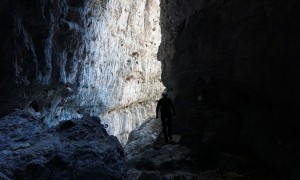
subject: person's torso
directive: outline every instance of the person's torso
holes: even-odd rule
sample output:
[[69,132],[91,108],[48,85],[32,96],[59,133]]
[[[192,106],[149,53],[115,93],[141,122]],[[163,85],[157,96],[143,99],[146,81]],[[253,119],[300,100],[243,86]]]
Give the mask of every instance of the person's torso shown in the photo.
[[172,111],[171,112],[172,102],[170,99],[166,98],[167,99],[162,98],[160,101],[160,108],[161,114],[170,115]]

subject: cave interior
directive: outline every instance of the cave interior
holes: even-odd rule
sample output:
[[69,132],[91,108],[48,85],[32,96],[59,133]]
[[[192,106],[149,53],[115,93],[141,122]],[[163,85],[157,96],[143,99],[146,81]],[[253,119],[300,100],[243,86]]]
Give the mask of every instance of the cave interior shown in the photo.
[[[300,2],[296,0],[255,0],[245,1],[223,0],[216,1],[200,0],[141,0],[137,2],[124,0],[0,0],[0,103],[0,179],[215,179],[262,179],[295,180],[300,178],[300,123],[299,119],[300,95]],[[163,91],[167,91],[176,109],[176,116],[173,120],[173,133],[181,137],[179,142],[166,144],[158,148],[153,146],[160,137],[160,121],[155,119],[155,106]]]

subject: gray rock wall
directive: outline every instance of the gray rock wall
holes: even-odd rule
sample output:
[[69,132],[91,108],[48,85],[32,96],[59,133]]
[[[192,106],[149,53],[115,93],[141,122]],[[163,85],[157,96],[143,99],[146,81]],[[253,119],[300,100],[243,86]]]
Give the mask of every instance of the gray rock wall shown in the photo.
[[90,0],[86,1],[78,0],[49,1],[51,0],[25,1],[18,0],[10,1],[1,0],[0,17],[1,28],[0,34],[1,46],[1,115],[4,115],[16,108],[30,107],[34,103],[37,111],[44,115],[44,120],[51,126],[68,119],[81,117],[86,114],[102,117],[103,123],[107,123],[109,133],[118,136],[122,143],[126,142],[128,134],[132,129],[140,125],[146,119],[154,114],[154,101],[158,99],[163,88],[160,78],[161,68],[156,56],[160,41],[159,10],[159,0],[145,0],[137,2],[114,0],[106,1]]
[[178,79],[183,83],[182,79],[186,80],[186,84],[195,83],[200,74],[203,76],[207,75],[219,79],[223,79],[235,82],[239,82],[257,89],[259,88],[259,93],[266,95],[269,100],[275,102],[282,101],[299,102],[300,98],[298,93],[299,87],[296,83],[300,78],[298,70],[299,64],[295,61],[299,56],[298,49],[299,45],[297,29],[299,29],[298,18],[298,3],[294,1],[251,1],[239,3],[227,0],[221,1],[211,1],[189,0],[184,2],[178,1],[162,1],[162,11],[161,20],[163,36],[163,41],[160,50],[159,58],[162,62],[163,66],[164,81],[170,88],[174,87],[178,88],[185,87],[184,84],[173,84],[169,79]]
[[300,3],[296,1],[266,0],[237,1],[227,0],[215,1],[197,0],[175,1],[161,0],[161,9],[162,41],[159,53],[159,59],[162,63],[162,77],[164,85],[171,91],[178,113],[178,117],[182,120],[182,124],[189,126],[187,117],[192,117],[190,110],[197,104],[197,85],[201,81],[205,82],[198,89],[204,94],[205,104],[211,107],[221,107],[233,112],[240,116],[241,126],[239,137],[241,142],[245,145],[260,158],[274,168],[285,170],[291,179],[297,179],[300,164],[295,159],[299,150],[299,144],[297,139],[299,135],[298,130],[300,126],[298,116],[300,97],[299,93],[300,87],[299,83],[300,77],[299,71],[300,67],[298,60],[300,56],[299,51],[299,21],[299,12]]

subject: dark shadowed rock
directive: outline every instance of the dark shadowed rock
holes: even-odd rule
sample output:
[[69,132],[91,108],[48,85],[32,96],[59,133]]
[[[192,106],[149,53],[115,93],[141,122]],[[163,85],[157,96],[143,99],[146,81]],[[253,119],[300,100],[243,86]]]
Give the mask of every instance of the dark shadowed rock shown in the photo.
[[123,177],[124,167],[123,149],[116,137],[108,135],[104,127],[100,123],[100,119],[92,117],[85,117],[79,120],[75,120],[63,122],[59,125],[50,129],[41,121],[38,113],[32,113],[21,111],[17,111],[0,119],[0,141],[0,177],[10,179],[119,179]]
[[[231,114],[241,116],[237,118],[224,117],[213,119],[206,124],[203,135],[205,142],[218,151],[220,148],[225,149],[238,150],[229,140],[235,135],[240,143],[262,161],[289,179],[299,179],[299,156],[299,130],[300,124],[299,117],[300,87],[300,62],[294,60],[299,59],[300,38],[299,33],[300,1],[267,0],[233,1],[229,0],[207,1],[191,0],[179,1],[161,0],[161,17],[160,21],[162,33],[162,40],[158,54],[158,58],[162,63],[162,81],[174,97],[175,108],[179,109],[177,115],[183,125],[191,131],[196,131],[200,134],[201,119],[193,118],[191,123],[193,115],[191,111],[197,104],[199,98],[205,106],[226,108]],[[239,121],[240,127],[236,129],[235,118]],[[204,83],[199,85],[199,79],[203,79]],[[198,126],[192,123],[198,121]],[[235,134],[234,129],[240,130]]]

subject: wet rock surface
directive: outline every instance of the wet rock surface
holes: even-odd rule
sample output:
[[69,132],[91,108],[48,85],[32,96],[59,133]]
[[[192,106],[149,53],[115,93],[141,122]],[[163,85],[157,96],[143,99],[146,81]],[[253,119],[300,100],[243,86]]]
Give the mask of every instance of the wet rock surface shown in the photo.
[[40,114],[38,113],[21,111],[19,110],[0,119],[0,141],[0,175],[1,179],[119,179],[124,177],[124,155],[123,148],[115,136],[109,136],[104,128],[100,123],[100,119],[95,117],[85,117],[81,119],[67,121],[62,123],[55,127],[49,129],[40,118]]

